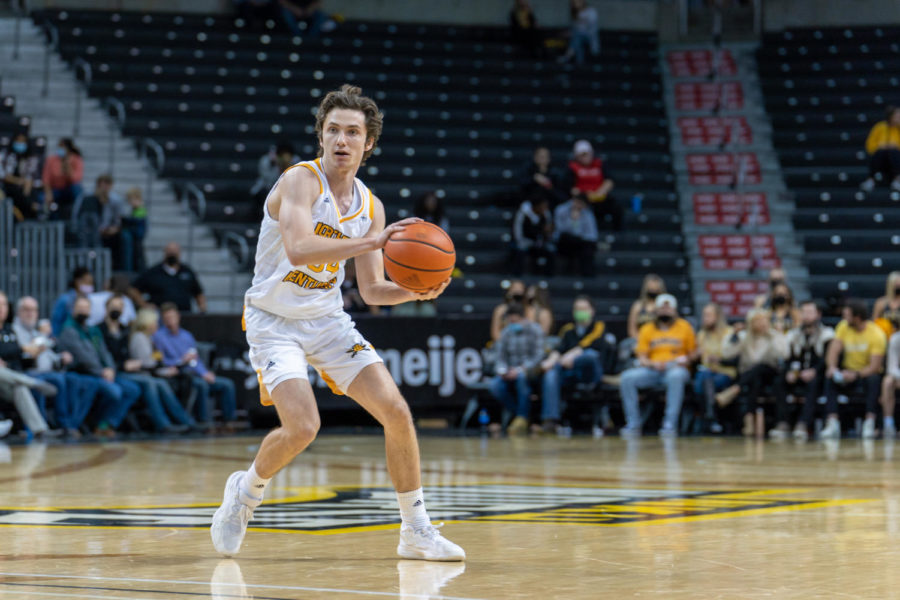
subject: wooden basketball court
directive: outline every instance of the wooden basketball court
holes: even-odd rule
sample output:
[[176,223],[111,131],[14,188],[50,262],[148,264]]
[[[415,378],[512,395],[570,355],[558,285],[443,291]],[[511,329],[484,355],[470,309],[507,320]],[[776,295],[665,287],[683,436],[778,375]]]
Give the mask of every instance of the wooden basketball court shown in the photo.
[[487,599],[528,598],[891,598],[900,596],[900,491],[894,445],[847,440],[834,444],[780,444],[728,439],[643,440],[422,438],[425,496],[433,520],[446,522],[444,533],[467,549],[467,563],[429,563],[399,560],[396,555],[398,514],[384,463],[380,436],[323,436],[271,484],[237,560],[222,559],[213,551],[207,527],[229,473],[248,466],[260,439],[251,437],[95,445],[0,447],[0,598],[89,598],[126,599],[195,598],[239,599],[430,598]]

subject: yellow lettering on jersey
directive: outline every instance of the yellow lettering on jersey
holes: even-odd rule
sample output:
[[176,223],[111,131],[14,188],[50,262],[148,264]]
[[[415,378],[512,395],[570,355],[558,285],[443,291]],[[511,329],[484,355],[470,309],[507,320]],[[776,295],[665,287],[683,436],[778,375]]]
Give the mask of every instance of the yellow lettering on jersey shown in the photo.
[[282,281],[285,282],[293,283],[304,289],[332,289],[336,282],[336,277],[327,282],[321,282],[298,270],[294,270],[287,274]]
[[347,236],[329,225],[321,222],[319,222],[315,225],[314,232],[316,235],[333,239],[348,239]]

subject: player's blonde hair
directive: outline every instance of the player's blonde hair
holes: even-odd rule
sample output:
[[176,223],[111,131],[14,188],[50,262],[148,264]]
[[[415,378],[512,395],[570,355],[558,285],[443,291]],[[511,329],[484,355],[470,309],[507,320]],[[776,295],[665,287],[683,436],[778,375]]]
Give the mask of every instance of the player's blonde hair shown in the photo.
[[383,128],[383,116],[374,100],[362,94],[361,87],[344,84],[340,89],[331,91],[324,97],[317,110],[315,127],[317,138],[320,142],[317,156],[321,157],[324,153],[321,143],[325,119],[330,112],[335,109],[344,109],[360,111],[365,115],[366,141],[373,140],[372,148],[366,151],[363,156],[363,161],[369,158],[374,151]]

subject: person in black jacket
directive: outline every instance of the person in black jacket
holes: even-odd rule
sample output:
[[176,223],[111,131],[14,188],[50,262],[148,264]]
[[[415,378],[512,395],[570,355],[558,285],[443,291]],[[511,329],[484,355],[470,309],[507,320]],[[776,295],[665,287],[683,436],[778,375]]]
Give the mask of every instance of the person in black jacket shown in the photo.
[[551,154],[548,148],[542,146],[535,149],[531,160],[524,169],[520,185],[520,190],[523,197],[532,198],[539,196],[545,197],[549,203],[551,211],[558,205],[568,199],[565,191],[566,175],[552,164]]
[[511,265],[511,273],[516,276],[521,276],[524,271],[526,259],[530,258],[532,269],[546,276],[552,276],[554,267],[553,216],[546,197],[539,195],[534,195],[531,200],[524,201],[517,212],[513,221]]
[[541,58],[543,54],[543,42],[533,10],[528,0],[516,0],[510,12],[510,33],[513,41],[521,47],[531,58]]
[[560,420],[560,404],[562,387],[573,382],[597,385],[603,376],[603,366],[611,349],[604,336],[605,330],[605,322],[595,320],[594,304],[588,296],[580,295],[573,302],[573,322],[565,325],[557,332],[560,339],[559,346],[540,364],[544,372],[542,387],[542,418],[545,431],[553,430]]

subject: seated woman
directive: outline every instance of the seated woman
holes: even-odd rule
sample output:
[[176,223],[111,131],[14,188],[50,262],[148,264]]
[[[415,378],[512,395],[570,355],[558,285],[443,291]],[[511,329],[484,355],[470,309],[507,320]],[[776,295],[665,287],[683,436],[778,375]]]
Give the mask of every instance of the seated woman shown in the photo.
[[505,325],[505,319],[508,308],[510,304],[515,303],[519,304],[524,303],[526,290],[525,282],[515,279],[510,282],[505,295],[504,300],[493,309],[491,324],[491,340],[494,342],[498,341],[501,333]]
[[885,333],[889,337],[894,333],[900,330],[900,271],[893,271],[887,276],[885,295],[877,299],[873,309],[872,319]]
[[756,435],[760,437],[764,434],[764,414],[758,402],[764,387],[773,383],[778,373],[779,363],[787,358],[789,353],[786,336],[771,327],[771,316],[766,310],[754,309],[747,314],[745,329],[734,333],[725,339],[722,350],[722,359],[727,360],[738,358],[738,367],[739,377],[737,383],[716,395],[716,401],[721,406],[726,406],[737,397],[741,398],[740,406],[743,416],[743,435],[748,436]]
[[799,312],[792,292],[789,286],[785,283],[778,283],[772,289],[772,293],[769,306],[763,307],[770,311],[772,328],[781,333],[785,334],[799,324]]
[[638,336],[638,332],[644,324],[654,321],[656,313],[655,299],[660,295],[667,292],[665,283],[661,277],[655,274],[649,274],[644,277],[639,298],[632,305],[629,314],[627,326],[628,337],[636,340]]
[[725,340],[733,334],[732,328],[727,324],[722,307],[715,303],[708,303],[702,311],[701,326],[697,338],[697,343],[700,361],[694,379],[694,396],[702,403],[706,419],[712,423],[712,430],[716,433],[721,432],[721,426],[715,420],[715,394],[731,386],[736,378],[737,370],[735,366],[724,363],[722,359],[722,348]]
[[886,110],[886,118],[873,126],[867,138],[865,145],[866,152],[869,156],[869,177],[859,186],[863,191],[868,192],[873,190],[878,179],[890,184],[891,190],[900,191],[900,107],[890,106]]
[[529,285],[526,291],[525,298],[525,315],[526,319],[537,323],[540,325],[544,335],[549,335],[553,329],[554,325],[554,318],[548,290],[536,285]]

